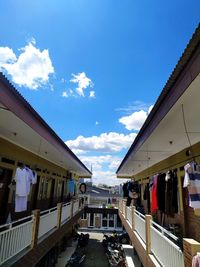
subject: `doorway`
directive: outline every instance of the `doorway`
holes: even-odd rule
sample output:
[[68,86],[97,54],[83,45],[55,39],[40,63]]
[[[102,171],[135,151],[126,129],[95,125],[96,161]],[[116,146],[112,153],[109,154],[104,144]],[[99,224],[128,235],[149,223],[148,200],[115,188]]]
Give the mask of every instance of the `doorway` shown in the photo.
[[95,226],[95,222],[94,217],[95,219],[95,214],[93,213],[91,213],[89,214],[88,227],[94,227]]
[[0,224],[2,224],[6,223],[8,207],[8,202],[9,192],[10,190],[8,186],[10,185],[12,179],[12,175],[13,171],[12,170],[0,167]]

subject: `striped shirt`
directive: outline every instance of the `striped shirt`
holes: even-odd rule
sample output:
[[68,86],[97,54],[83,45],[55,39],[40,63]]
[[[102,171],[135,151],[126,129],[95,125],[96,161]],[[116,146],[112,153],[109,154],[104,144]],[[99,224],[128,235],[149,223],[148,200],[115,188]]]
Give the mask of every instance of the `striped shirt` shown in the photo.
[[189,163],[184,166],[185,172],[184,182],[183,187],[187,187],[188,188],[189,196],[189,206],[195,209],[199,209],[200,207],[200,167],[195,161]]

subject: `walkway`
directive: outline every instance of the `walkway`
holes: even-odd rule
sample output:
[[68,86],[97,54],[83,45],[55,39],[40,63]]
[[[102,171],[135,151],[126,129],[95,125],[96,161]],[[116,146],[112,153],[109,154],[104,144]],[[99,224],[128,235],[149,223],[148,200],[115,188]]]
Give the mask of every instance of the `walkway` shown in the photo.
[[[90,237],[89,242],[86,248],[86,258],[82,265],[82,267],[109,267],[109,264],[102,245],[103,234],[101,233],[89,232]],[[84,234],[86,233],[85,231]]]

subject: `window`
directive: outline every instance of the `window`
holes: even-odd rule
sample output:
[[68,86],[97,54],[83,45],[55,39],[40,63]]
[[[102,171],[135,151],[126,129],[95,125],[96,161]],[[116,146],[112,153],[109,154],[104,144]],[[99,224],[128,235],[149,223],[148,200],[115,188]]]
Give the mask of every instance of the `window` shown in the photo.
[[81,220],[87,220],[87,214],[88,213],[84,212],[81,217]]

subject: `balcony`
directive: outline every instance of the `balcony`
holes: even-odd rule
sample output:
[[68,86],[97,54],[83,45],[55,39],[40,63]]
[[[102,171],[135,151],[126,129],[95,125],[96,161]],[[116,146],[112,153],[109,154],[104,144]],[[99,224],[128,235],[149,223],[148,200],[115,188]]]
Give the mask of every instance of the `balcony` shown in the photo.
[[84,209],[85,199],[83,198],[84,202],[79,199],[74,200],[68,203],[58,203],[56,207],[44,211],[36,210],[33,211],[32,215],[11,223],[0,226],[0,266],[11,266],[9,265],[18,266],[32,266],[30,265],[23,265],[22,261],[27,261],[27,257],[32,258],[34,257],[34,253],[37,252],[37,257],[42,257],[51,247],[56,242],[62,237],[68,228],[74,224],[78,219],[81,215]]
[[162,227],[153,221],[151,215],[144,215],[137,211],[134,206],[130,207],[126,206],[126,200],[121,200],[119,204],[119,215],[122,221],[122,223],[128,233],[132,243],[144,267],[145,266],[154,266],[177,267],[192,267],[192,259],[196,252],[200,251],[200,244],[194,240],[185,238],[183,240],[183,252],[178,244],[178,238]]

